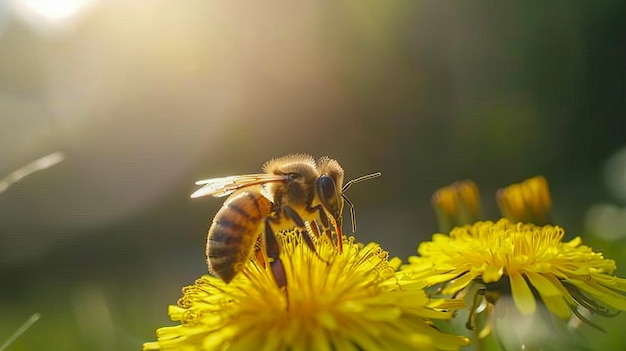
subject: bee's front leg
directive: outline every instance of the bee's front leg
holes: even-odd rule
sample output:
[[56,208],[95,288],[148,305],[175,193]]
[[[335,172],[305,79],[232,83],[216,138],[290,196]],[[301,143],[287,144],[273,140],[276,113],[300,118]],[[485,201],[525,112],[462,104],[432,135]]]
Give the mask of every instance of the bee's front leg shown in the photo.
[[312,234],[308,229],[304,221],[300,215],[292,208],[288,206],[283,206],[283,213],[295,223],[297,228],[299,228],[299,233],[303,239],[309,249],[323,262],[327,263],[329,262],[321,257],[317,251],[311,235]]
[[341,229],[334,220],[331,215],[326,212],[322,205],[318,205],[311,207],[307,207],[307,211],[311,212],[317,212],[317,216],[320,220],[322,228],[329,239],[333,242],[333,238],[332,234],[331,225],[335,231],[337,238],[337,247],[340,254],[342,251],[342,234]]
[[299,230],[299,232],[307,246],[314,252],[316,251],[313,240],[311,234],[307,228],[305,223],[301,216],[292,208],[289,206],[283,206],[282,210],[286,217],[290,219],[294,222],[296,226]]

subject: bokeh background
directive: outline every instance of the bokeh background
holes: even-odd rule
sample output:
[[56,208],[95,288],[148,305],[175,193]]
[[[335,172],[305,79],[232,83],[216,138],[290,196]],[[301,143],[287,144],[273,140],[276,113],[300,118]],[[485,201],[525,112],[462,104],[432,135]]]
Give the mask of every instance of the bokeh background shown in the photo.
[[[565,227],[569,236],[582,235],[587,243],[618,261],[620,275],[626,276],[626,30],[624,1],[582,2],[562,1],[540,2],[384,1],[364,0],[303,2],[274,0],[260,2],[137,0],[0,0],[0,178],[49,153],[62,152],[63,162],[25,177],[0,194],[0,344],[36,312],[41,318],[6,350],[139,350],[142,342],[154,340],[156,327],[174,324],[167,318],[167,305],[177,302],[181,288],[205,273],[204,250],[206,228],[223,201],[215,198],[189,199],[197,179],[256,172],[267,159],[295,152],[334,156],[344,167],[347,179],[380,170],[384,176],[352,187],[348,194],[357,207],[359,241],[377,241],[395,256],[414,255],[416,246],[438,229],[429,199],[434,189],[468,177],[480,185],[486,217],[497,218],[494,190],[541,173],[551,182],[555,221]],[[596,320],[608,333],[583,328],[592,349],[625,349],[626,337],[620,330],[626,318]]]

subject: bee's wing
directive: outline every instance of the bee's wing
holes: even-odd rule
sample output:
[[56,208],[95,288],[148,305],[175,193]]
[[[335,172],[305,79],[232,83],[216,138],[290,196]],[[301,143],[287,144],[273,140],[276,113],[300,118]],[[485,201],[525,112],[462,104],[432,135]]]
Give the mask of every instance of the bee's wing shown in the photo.
[[244,187],[272,182],[280,182],[285,180],[285,176],[269,174],[250,174],[248,175],[243,175],[231,176],[219,178],[215,178],[197,181],[195,185],[204,185],[192,194],[190,198],[195,198],[205,196],[223,197],[231,194],[235,191]]

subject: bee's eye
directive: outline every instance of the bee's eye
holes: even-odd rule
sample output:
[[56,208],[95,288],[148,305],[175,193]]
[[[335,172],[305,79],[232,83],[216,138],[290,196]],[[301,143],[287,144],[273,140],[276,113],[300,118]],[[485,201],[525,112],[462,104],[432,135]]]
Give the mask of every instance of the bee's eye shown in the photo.
[[332,177],[327,175],[323,175],[318,178],[317,184],[317,188],[319,196],[323,206],[328,210],[329,210],[335,219],[335,220],[340,221],[341,214],[343,203],[340,203],[340,199],[337,192],[337,188],[335,182]]

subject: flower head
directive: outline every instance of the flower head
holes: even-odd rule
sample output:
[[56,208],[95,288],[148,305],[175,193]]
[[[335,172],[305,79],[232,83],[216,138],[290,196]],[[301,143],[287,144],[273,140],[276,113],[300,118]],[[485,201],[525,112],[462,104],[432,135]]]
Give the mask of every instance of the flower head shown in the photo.
[[453,229],[449,235],[435,234],[432,241],[423,243],[418,248],[419,257],[411,258],[411,264],[423,267],[428,265],[434,274],[424,279],[430,284],[449,282],[443,290],[443,294],[454,294],[474,281],[493,286],[499,283],[498,291],[510,291],[515,305],[521,314],[530,315],[536,311],[536,298],[540,298],[551,312],[564,319],[569,318],[571,310],[577,312],[579,306],[598,312],[603,311],[591,299],[611,308],[626,311],[626,280],[613,276],[616,266],[613,260],[606,259],[599,253],[584,245],[579,237],[563,243],[564,230],[556,225],[537,226],[532,224],[512,223],[505,218],[496,222],[485,221]]
[[[580,237],[564,242],[565,230],[559,226],[517,222],[526,219],[544,221],[549,218],[550,200],[547,184],[544,177],[536,177],[520,184],[515,184],[498,192],[498,200],[507,218],[495,222],[483,221],[455,227],[447,234],[439,233],[433,235],[432,241],[422,243],[418,248],[419,256],[409,258],[409,264],[403,268],[406,272],[419,272],[427,275],[424,279],[428,285],[444,284],[441,293],[455,295],[476,283],[483,284],[479,291],[489,303],[494,304],[503,296],[511,297],[517,311],[523,316],[530,316],[537,312],[538,300],[554,315],[566,320],[574,314],[580,319],[593,325],[581,311],[587,311],[606,316],[612,315],[608,309],[626,311],[626,280],[615,276],[616,263],[584,245]],[[474,323],[470,320],[467,325],[473,327]],[[475,316],[472,311],[470,317]]]
[[344,242],[343,252],[339,254],[329,239],[321,236],[315,245],[316,253],[302,243],[302,237],[290,232],[279,235],[282,245],[281,259],[284,266],[287,284],[282,288],[277,285],[271,271],[254,258],[249,261],[241,274],[228,284],[212,276],[203,276],[192,285],[183,289],[184,295],[176,306],[170,306],[169,316],[182,324],[171,327],[164,327],[157,330],[158,341],[144,344],[144,350],[247,350],[251,349],[270,350],[288,349],[295,350],[341,350],[424,349],[456,350],[468,343],[467,338],[446,334],[433,327],[431,319],[451,319],[454,310],[463,307],[462,301],[451,299],[431,299],[423,292],[424,282],[395,271],[399,266],[399,259],[388,260],[388,254],[376,244],[361,245],[350,238]]

